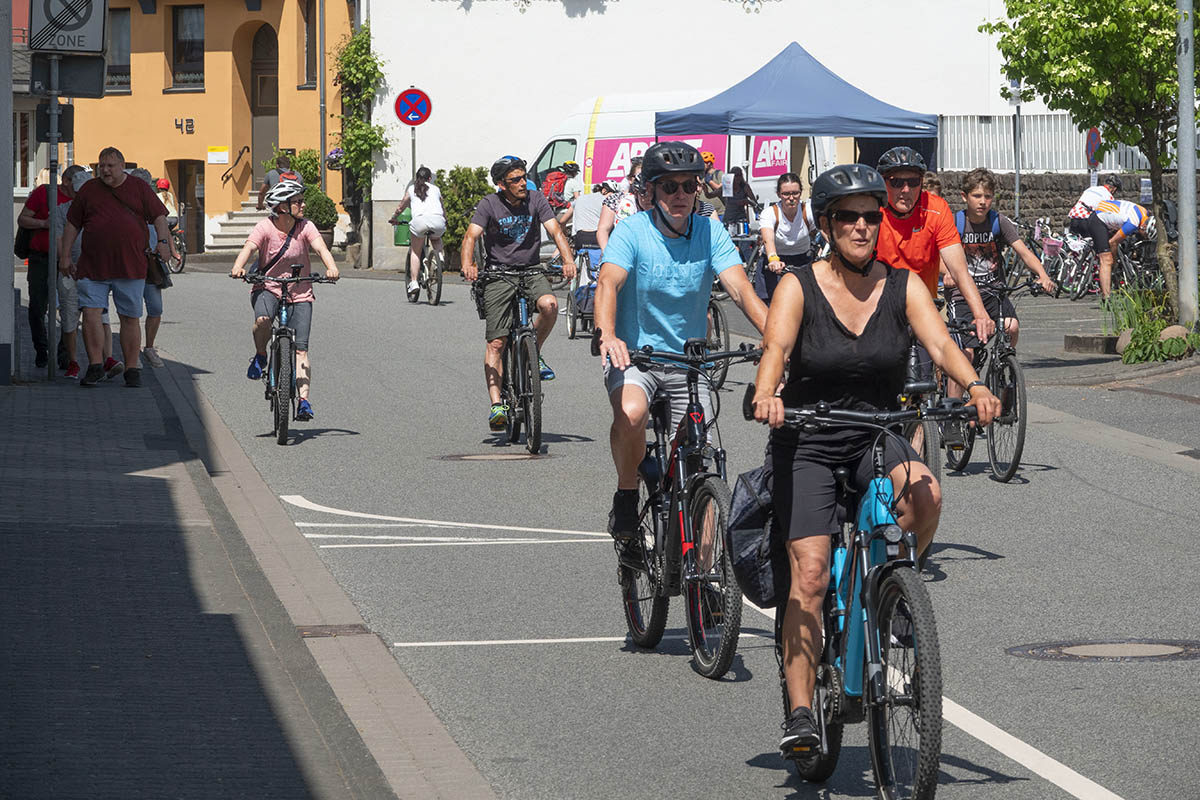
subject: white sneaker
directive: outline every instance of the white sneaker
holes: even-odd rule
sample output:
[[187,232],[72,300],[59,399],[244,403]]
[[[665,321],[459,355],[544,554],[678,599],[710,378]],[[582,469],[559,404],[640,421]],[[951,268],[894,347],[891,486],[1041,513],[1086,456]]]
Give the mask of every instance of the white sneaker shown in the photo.
[[420,291],[420,286],[418,281],[414,280],[408,283],[407,288],[407,292],[410,294],[418,294]]
[[142,354],[145,360],[154,368],[164,368],[164,363],[154,347],[147,347],[143,348]]

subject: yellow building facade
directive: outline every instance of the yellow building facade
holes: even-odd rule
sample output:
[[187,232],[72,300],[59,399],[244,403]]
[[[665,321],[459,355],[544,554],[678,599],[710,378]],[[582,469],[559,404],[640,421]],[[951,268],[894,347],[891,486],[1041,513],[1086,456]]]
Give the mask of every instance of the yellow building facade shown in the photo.
[[[275,148],[327,152],[338,142],[340,101],[331,51],[350,34],[353,5],[345,0],[225,0],[169,4],[153,0],[109,0],[108,53],[105,97],[75,100],[75,161],[93,164],[104,146],[118,147],[129,161],[169,180],[178,199],[187,205],[188,242],[212,241],[212,232],[256,190],[264,175],[261,163]],[[326,171],[325,191],[336,203],[342,199],[340,172]]]

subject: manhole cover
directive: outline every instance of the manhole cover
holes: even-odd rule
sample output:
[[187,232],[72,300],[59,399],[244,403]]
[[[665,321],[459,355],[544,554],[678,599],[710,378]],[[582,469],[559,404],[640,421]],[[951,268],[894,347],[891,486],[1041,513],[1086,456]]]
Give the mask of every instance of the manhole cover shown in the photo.
[[1011,655],[1028,658],[1061,661],[1095,661],[1106,662],[1167,661],[1200,659],[1200,641],[1178,640],[1152,640],[1126,639],[1122,640],[1072,641],[1035,644],[1009,648],[1005,651]]
[[534,460],[552,458],[556,456],[548,453],[538,454],[531,454],[527,452],[507,452],[503,453],[464,454],[437,456],[433,457],[438,460],[479,462],[516,461]]

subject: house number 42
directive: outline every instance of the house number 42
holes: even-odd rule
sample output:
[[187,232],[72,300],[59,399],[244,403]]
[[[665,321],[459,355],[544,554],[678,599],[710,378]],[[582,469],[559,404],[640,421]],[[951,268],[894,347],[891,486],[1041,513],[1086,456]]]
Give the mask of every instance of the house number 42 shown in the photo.
[[182,133],[190,135],[194,133],[194,120],[190,118],[183,119],[175,118],[175,127]]

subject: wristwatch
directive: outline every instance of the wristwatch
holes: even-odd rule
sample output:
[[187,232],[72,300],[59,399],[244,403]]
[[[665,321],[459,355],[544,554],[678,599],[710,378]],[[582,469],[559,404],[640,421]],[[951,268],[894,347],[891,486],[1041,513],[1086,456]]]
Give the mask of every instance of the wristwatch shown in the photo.
[[973,387],[978,386],[986,386],[982,380],[975,380],[966,385],[966,390],[969,392]]

